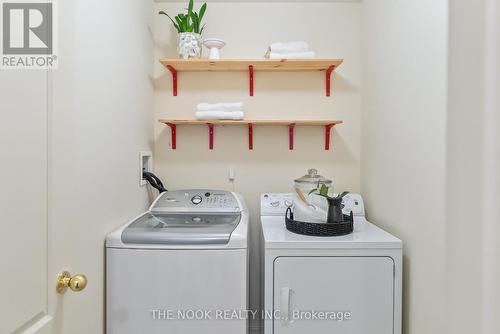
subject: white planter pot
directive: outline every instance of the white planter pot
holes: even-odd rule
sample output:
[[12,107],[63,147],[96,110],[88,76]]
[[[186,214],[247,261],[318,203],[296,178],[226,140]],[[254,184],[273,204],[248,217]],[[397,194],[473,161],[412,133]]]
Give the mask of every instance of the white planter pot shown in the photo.
[[202,44],[201,35],[196,33],[188,32],[182,32],[184,33],[179,33],[178,38],[178,50],[179,58],[185,59],[194,58],[201,58]]

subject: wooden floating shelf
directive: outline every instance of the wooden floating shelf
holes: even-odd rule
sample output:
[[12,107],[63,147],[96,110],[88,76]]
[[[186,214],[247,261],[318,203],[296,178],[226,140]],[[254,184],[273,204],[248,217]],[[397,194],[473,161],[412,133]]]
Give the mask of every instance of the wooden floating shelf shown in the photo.
[[343,123],[343,121],[337,120],[266,120],[201,120],[171,120],[163,119],[158,122],[166,124],[187,125],[205,125],[209,123],[216,125],[245,125],[249,124],[262,125],[287,125],[292,124],[306,126],[322,126],[332,124],[334,125]]
[[255,71],[322,71],[326,70],[331,66],[337,67],[344,61],[341,59],[223,59],[219,60],[199,59],[191,59],[187,60],[181,59],[161,59],[160,62],[165,66],[171,66],[180,71],[219,71],[223,72],[238,71],[248,71],[249,66],[253,66]]
[[213,150],[214,142],[214,125],[231,126],[248,126],[249,145],[249,149],[253,151],[253,126],[256,125],[288,126],[289,130],[289,149],[293,151],[294,135],[294,126],[324,126],[325,130],[325,150],[330,150],[330,136],[331,130],[335,125],[344,123],[340,120],[188,120],[162,119],[158,121],[170,127],[171,131],[172,145],[172,149],[176,150],[176,141],[177,125],[207,125],[209,130],[209,149]]
[[223,59],[219,60],[199,59],[161,59],[160,63],[164,65],[172,74],[173,88],[173,95],[177,96],[178,71],[201,72],[225,72],[244,71],[249,73],[250,96],[253,96],[254,74],[255,71],[277,72],[295,72],[326,71],[326,95],[330,97],[331,74],[336,68],[342,64],[343,59]]

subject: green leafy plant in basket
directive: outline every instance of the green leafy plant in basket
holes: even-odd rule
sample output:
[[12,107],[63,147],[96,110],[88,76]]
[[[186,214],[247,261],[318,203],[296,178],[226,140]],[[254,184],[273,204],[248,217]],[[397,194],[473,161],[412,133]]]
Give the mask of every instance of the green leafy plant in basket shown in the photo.
[[316,194],[323,197],[327,199],[328,205],[328,214],[327,223],[342,223],[344,219],[342,211],[342,200],[349,192],[346,191],[341,193],[334,197],[329,196],[329,188],[323,183],[320,188],[319,183],[317,188],[310,191],[309,194]]
[[188,4],[187,13],[181,13],[175,16],[175,19],[172,19],[172,17],[164,11],[159,11],[159,14],[167,16],[171,21],[176,29],[178,33],[189,32],[197,33],[198,34],[202,34],[205,24],[202,25],[202,22],[207,6],[206,2],[200,7],[199,12],[193,11],[194,4],[194,0],[190,0]]

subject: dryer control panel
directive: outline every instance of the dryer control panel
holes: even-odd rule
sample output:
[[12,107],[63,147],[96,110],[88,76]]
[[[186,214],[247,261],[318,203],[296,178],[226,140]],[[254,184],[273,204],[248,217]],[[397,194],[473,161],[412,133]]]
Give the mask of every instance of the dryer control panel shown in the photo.
[[[293,207],[293,193],[266,193],[261,195],[261,216],[279,216],[284,215],[288,207]],[[365,214],[363,199],[360,194],[349,193],[342,199],[343,213],[348,214],[352,211],[354,216],[364,216]]]
[[279,216],[284,215],[288,207],[293,207],[293,197],[292,193],[266,193],[261,195],[261,215],[264,216],[275,216],[275,215]]
[[168,212],[191,211],[226,212],[237,212],[241,211],[238,201],[233,193],[228,191],[197,189],[191,190],[181,190],[162,193],[159,197],[153,204],[149,210],[153,212]]

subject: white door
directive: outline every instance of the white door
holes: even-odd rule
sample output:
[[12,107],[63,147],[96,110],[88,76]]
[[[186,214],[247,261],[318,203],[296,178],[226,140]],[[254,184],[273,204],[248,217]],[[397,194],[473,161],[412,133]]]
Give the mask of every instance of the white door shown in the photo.
[[0,278],[0,333],[18,333],[31,328],[36,334],[52,321],[48,315],[47,268],[48,263],[47,180],[47,71],[0,70],[0,209]]
[[274,270],[274,304],[275,318],[273,324],[275,334],[302,334],[306,333],[323,334],[337,333],[342,334],[392,334],[394,319],[394,263],[392,259],[385,257],[280,257],[275,261]]
[[[82,234],[68,233],[59,233],[63,226],[50,223],[50,210],[53,206],[54,198],[49,197],[50,153],[49,137],[51,106],[52,84],[48,70],[0,70],[0,223],[0,334],[15,333],[64,333],[71,321],[77,326],[77,317],[69,318],[69,314],[80,311],[85,306],[84,295],[72,296],[68,293],[60,295],[56,290],[56,277],[69,265],[79,266],[82,260],[72,256],[75,252],[71,246],[77,238],[82,238]],[[61,265],[63,255],[72,258]],[[68,303],[70,297],[74,297],[72,303]]]
[[[54,104],[70,118],[73,112],[69,104],[62,106],[71,96],[72,82],[67,78],[72,74],[67,65],[68,61],[63,61],[58,70],[26,69],[0,69],[0,333],[53,334],[75,333],[71,328],[84,328],[92,314],[85,309],[92,306],[88,301],[88,292],[59,294],[56,290],[56,277],[66,269],[72,270],[71,274],[77,274],[88,257],[76,256],[75,243],[79,240],[89,241],[89,235],[84,235],[73,227],[72,220],[59,218],[66,212],[76,212],[69,205],[65,205],[65,210],[59,208],[66,203],[53,195],[54,186],[66,181],[64,173],[54,174],[54,163],[73,159],[69,153],[55,155],[53,144],[55,128],[59,136],[69,147],[68,152],[75,148],[70,143],[71,136],[61,135],[61,131],[71,131],[71,127],[62,127],[61,116],[54,122]],[[61,3],[60,9],[69,14],[70,1]],[[65,55],[72,46],[69,42],[59,49]],[[72,18],[67,15],[60,19],[67,27]],[[59,35],[67,42],[68,29]],[[69,174],[75,170],[66,164]],[[95,331],[86,331],[86,333],[98,333]],[[68,87],[65,91],[60,87]]]

